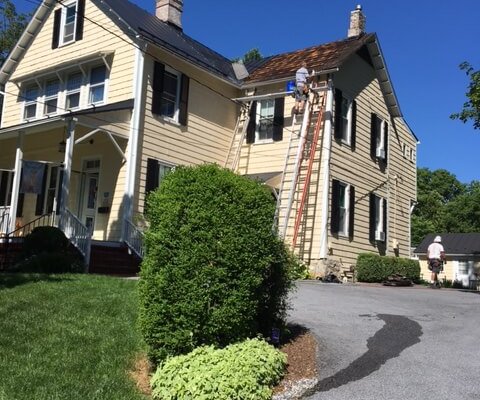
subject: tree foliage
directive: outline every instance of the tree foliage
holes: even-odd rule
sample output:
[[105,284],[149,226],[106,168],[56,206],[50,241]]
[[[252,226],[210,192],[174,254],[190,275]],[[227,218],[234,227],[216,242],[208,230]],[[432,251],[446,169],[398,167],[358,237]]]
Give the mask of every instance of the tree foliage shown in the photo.
[[462,111],[451,115],[451,119],[458,119],[465,123],[470,120],[473,121],[474,129],[480,129],[480,70],[475,71],[473,67],[467,62],[463,62],[459,68],[465,71],[470,80],[466,96],[468,100],[464,103]]
[[240,61],[246,64],[253,61],[257,61],[262,59],[263,57],[259,49],[257,48],[253,48],[245,53],[241,58],[236,58],[232,61],[236,62]]
[[469,184],[463,184],[451,173],[442,169],[431,171],[427,168],[418,168],[417,173],[417,202],[412,218],[412,245],[418,245],[427,234],[436,232],[457,233],[480,232],[480,182],[474,181]]
[[18,14],[14,4],[9,0],[0,0],[0,67],[8,56],[8,55],[20,37],[28,22],[28,15],[24,14]]

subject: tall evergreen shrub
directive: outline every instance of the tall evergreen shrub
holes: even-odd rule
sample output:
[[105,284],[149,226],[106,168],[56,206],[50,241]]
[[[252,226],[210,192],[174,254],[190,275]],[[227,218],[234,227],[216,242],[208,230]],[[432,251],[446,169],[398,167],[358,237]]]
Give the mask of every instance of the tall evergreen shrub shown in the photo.
[[200,345],[224,346],[259,333],[269,334],[271,328],[283,321],[287,304],[286,299],[292,280],[289,266],[292,261],[283,244],[271,231],[275,205],[268,189],[260,184],[214,165],[205,165],[196,167],[180,167],[166,176],[160,187],[148,197],[147,217],[151,225],[146,233],[146,254],[141,267],[140,292],[140,326],[148,347],[151,360],[155,363],[161,362],[166,356],[186,353]]

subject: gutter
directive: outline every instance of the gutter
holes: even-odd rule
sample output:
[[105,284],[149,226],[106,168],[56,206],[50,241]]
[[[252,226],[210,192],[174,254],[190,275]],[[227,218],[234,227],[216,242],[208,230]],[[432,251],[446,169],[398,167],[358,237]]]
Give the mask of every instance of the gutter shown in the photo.
[[[287,77],[275,79],[267,81],[262,81],[250,83],[248,83],[241,85],[241,89],[247,89],[252,88],[280,83],[287,82],[293,80],[295,80],[295,76],[289,76],[291,77]],[[338,67],[330,69],[315,72],[312,76],[324,75],[334,73],[339,71]]]

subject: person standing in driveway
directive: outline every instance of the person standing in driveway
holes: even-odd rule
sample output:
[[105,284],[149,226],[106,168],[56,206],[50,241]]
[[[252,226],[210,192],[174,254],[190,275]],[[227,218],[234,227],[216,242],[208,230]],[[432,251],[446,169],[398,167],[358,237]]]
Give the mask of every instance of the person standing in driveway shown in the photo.
[[428,267],[431,272],[431,287],[435,288],[440,287],[438,279],[438,273],[443,270],[443,263],[446,263],[446,259],[444,247],[441,243],[441,236],[436,236],[433,242],[428,247],[427,251]]

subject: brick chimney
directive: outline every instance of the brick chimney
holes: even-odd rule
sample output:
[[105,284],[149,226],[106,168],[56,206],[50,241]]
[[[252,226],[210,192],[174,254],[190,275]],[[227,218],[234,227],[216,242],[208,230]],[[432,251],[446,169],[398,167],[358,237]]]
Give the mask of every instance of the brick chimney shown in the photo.
[[351,11],[350,18],[350,25],[348,31],[348,37],[353,37],[358,36],[365,33],[366,22],[366,18],[362,11],[361,5],[357,5],[356,9],[353,11]]
[[183,9],[183,0],[156,0],[156,15],[159,19],[172,25],[182,30],[181,18]]

